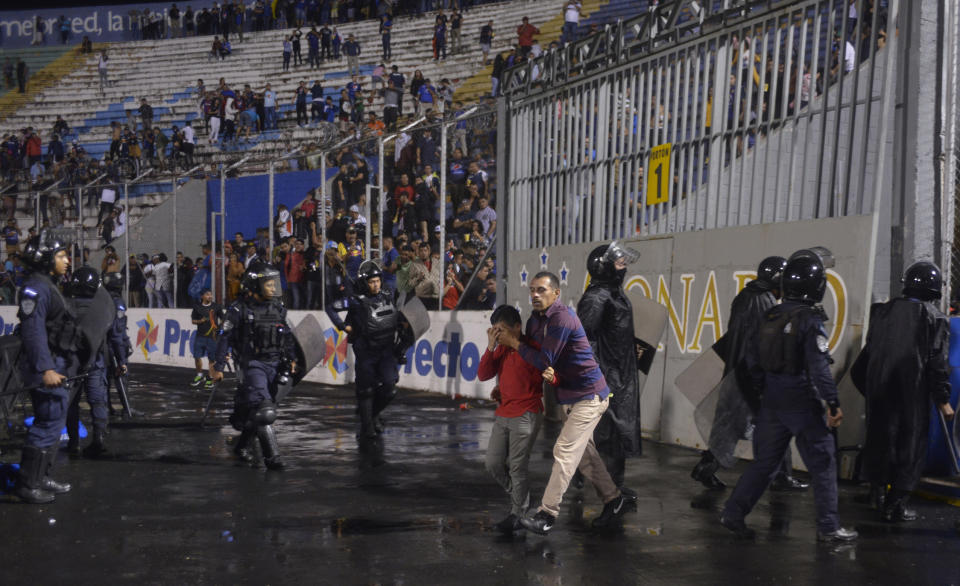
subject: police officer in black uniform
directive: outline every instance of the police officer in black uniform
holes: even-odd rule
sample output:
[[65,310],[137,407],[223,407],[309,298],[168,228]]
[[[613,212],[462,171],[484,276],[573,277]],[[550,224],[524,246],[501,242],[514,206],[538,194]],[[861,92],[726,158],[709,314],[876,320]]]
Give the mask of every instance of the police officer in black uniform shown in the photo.
[[837,510],[837,478],[835,444],[829,428],[840,426],[843,416],[839,403],[837,388],[829,368],[830,362],[828,342],[823,324],[827,316],[817,304],[822,301],[826,286],[826,272],[823,253],[805,250],[796,252],[788,261],[781,278],[784,302],[767,311],[746,357],[755,391],[762,397],[755,431],[757,451],[754,461],[738,482],[722,513],[721,524],[742,538],[752,538],[755,532],[747,527],[744,521],[779,469],[791,438],[795,437],[798,450],[812,476],[817,514],[818,541],[851,541],[857,538],[858,532],[840,527]]
[[265,466],[272,470],[282,470],[285,466],[280,456],[276,435],[271,425],[277,418],[276,397],[278,386],[296,367],[295,341],[281,299],[282,294],[279,271],[264,263],[255,262],[248,267],[241,284],[243,296],[227,309],[218,341],[214,364],[213,381],[222,380],[228,352],[232,352],[239,365],[241,380],[235,393],[234,411],[229,421],[241,434],[234,444],[234,451],[241,460],[249,462],[253,459],[249,446],[254,435],[259,439]]
[[[747,283],[732,301],[727,331],[716,347],[725,359],[723,377],[733,374],[736,385],[725,385],[721,388],[708,441],[709,449],[704,451],[700,460],[691,473],[691,477],[710,489],[722,489],[726,485],[715,475],[720,466],[730,468],[738,461],[734,454],[737,443],[745,434],[760,408],[760,397],[754,394],[745,358],[764,314],[776,305],[781,294],[780,287],[781,276],[787,260],[779,256],[771,256],[762,260],[757,269],[757,278]],[[791,451],[787,450],[781,467],[771,485],[771,490],[804,490],[809,486],[793,477]],[[754,453],[759,450],[754,443]]]
[[77,365],[76,352],[79,346],[79,335],[73,310],[60,291],[59,282],[68,272],[70,264],[67,244],[45,232],[28,243],[21,258],[32,271],[21,290],[18,315],[23,346],[20,367],[25,386],[31,390],[34,421],[27,434],[15,490],[16,495],[25,502],[39,504],[53,502],[55,494],[68,492],[71,485],[54,481],[49,475],[55,461],[56,450],[67,415],[69,396],[66,379],[75,373]]
[[[69,453],[79,453],[79,407],[81,390],[85,395],[90,406],[93,425],[93,440],[83,451],[84,456],[92,458],[101,457],[107,450],[105,440],[108,422],[107,397],[107,347],[119,356],[125,356],[127,339],[125,330],[121,333],[116,326],[121,317],[117,315],[114,319],[102,345],[88,356],[80,353],[80,368],[86,375],[75,392],[69,406],[66,423],[69,439],[67,449]],[[67,289],[73,301],[78,318],[85,314],[101,285],[101,278],[96,270],[84,265],[73,272]]]
[[121,378],[128,374],[128,360],[134,351],[127,331],[126,303],[123,298],[125,279],[123,272],[105,272],[102,276],[102,284],[111,296],[116,310],[116,315],[111,328],[107,335],[108,343],[106,348],[107,352],[105,357],[107,377],[106,387],[108,408],[110,404],[109,397],[110,381],[114,381],[119,389],[124,407],[130,410],[130,414],[137,414],[130,408],[129,400],[124,389],[120,389]]
[[382,270],[375,261],[366,261],[359,267],[354,296],[350,301],[345,324],[336,325],[348,333],[348,340],[353,346],[355,357],[355,380],[358,412],[360,427],[358,438],[362,445],[375,442],[382,431],[382,423],[379,416],[396,395],[396,384],[399,378],[395,346],[399,317],[399,311],[395,304],[393,291],[382,289]]

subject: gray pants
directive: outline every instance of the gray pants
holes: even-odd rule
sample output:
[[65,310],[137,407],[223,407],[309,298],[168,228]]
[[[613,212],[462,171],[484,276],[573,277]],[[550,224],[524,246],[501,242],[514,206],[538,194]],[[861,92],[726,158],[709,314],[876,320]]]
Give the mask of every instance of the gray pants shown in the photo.
[[359,67],[359,56],[353,56],[347,55],[348,67],[351,75],[359,75],[360,72]]
[[520,416],[512,418],[496,416],[486,454],[485,465],[488,471],[511,497],[511,513],[520,517],[525,516],[529,503],[528,462],[532,448],[543,420],[543,414],[527,412]]

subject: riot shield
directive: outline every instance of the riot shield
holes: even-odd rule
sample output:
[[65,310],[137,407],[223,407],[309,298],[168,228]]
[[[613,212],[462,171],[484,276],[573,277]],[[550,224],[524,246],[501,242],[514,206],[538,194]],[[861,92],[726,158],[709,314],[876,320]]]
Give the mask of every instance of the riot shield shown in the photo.
[[0,391],[0,413],[7,424],[11,423],[10,419],[18,397],[23,388],[23,382],[21,378],[18,362],[22,346],[21,338],[17,335],[0,336]]
[[412,331],[414,340],[418,339],[429,330],[431,320],[426,308],[418,297],[414,296],[409,296],[398,306],[400,312],[410,326]]
[[316,365],[321,363],[325,357],[326,345],[323,327],[312,313],[307,313],[305,316],[293,330],[294,337],[297,343],[297,367],[293,375],[293,385],[298,384]]
[[112,298],[105,288],[100,286],[87,309],[77,322],[77,328],[83,338],[87,348],[91,350],[90,361],[94,358],[93,354],[101,347],[109,330],[113,324],[117,311]]
[[635,337],[656,349],[666,328],[668,317],[668,312],[665,306],[647,297],[638,289],[634,288],[626,292],[633,308],[633,321]]
[[719,389],[720,382],[723,378],[724,362],[714,349],[710,348],[704,352],[685,370],[677,376],[674,382],[676,387],[690,402],[695,407],[700,406],[707,397]]

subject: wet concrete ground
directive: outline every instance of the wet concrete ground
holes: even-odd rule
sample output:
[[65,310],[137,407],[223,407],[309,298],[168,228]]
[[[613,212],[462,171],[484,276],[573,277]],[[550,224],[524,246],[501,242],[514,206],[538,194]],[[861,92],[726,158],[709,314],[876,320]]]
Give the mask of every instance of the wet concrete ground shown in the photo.
[[[699,456],[689,449],[645,443],[645,457],[628,463],[628,484],[639,492],[638,511],[627,514],[622,531],[606,534],[592,532],[588,523],[602,508],[591,488],[567,491],[559,524],[548,537],[502,538],[491,528],[508,510],[508,499],[483,469],[483,456],[493,416],[492,405],[474,401],[464,411],[454,399],[403,390],[386,414],[384,465],[372,466],[357,454],[351,390],[305,383],[283,405],[277,430],[290,469],[274,473],[235,462],[227,442],[236,434],[225,421],[231,393],[220,390],[213,418],[203,430],[197,425],[207,394],[188,388],[188,370],[135,366],[131,399],[146,417],[115,422],[109,440],[111,459],[93,461],[62,456],[55,477],[73,483],[73,491],[47,506],[15,504],[9,496],[0,507],[3,555],[0,570],[1,583],[282,584],[785,584],[958,584],[959,537],[952,526],[960,511],[940,503],[917,501],[921,519],[911,524],[888,526],[852,499],[860,488],[841,486],[841,518],[862,533],[855,546],[827,547],[815,543],[812,494],[766,494],[747,522],[760,531],[756,542],[739,542],[717,523],[717,512],[727,494],[705,492],[687,476]],[[530,463],[535,500],[539,498],[550,472],[552,441],[541,436]],[[4,461],[18,460],[19,443],[2,442]],[[732,486],[741,469],[720,474]]]

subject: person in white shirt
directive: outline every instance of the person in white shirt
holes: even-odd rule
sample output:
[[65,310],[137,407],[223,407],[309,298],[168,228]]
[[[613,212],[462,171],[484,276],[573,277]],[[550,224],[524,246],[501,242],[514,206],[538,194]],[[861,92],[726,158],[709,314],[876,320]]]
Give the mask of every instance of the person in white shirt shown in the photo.
[[187,157],[188,165],[192,167],[193,163],[193,155],[196,143],[195,132],[192,127],[192,122],[188,120],[182,130],[183,138],[183,149]]
[[564,23],[561,38],[561,43],[565,44],[575,41],[577,31],[582,13],[582,4],[577,0],[568,0],[564,9]]
[[172,265],[168,262],[165,254],[161,253],[154,257],[152,272],[155,279],[155,287],[158,307],[169,308],[174,307],[173,296]]
[[146,264],[142,268],[146,283],[145,288],[147,295],[149,308],[158,308],[158,297],[156,291],[156,278],[154,272],[154,262],[159,262],[159,255],[154,255],[150,263]]

